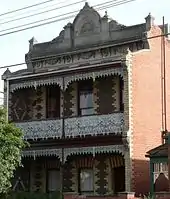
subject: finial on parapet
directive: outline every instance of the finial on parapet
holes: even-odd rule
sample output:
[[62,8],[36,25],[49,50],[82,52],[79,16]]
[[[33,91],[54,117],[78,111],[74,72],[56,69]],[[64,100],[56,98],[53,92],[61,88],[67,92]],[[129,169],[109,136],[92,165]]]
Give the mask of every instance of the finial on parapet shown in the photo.
[[151,14],[150,12],[146,18],[145,17],[146,25],[146,29],[147,31],[151,29],[152,26],[154,26],[154,21],[155,19]]
[[109,17],[108,18],[108,14],[106,10],[105,13],[103,17],[102,16],[102,20],[107,21],[108,21]]
[[11,74],[11,72],[8,67],[5,72],[4,72],[2,76],[2,80],[4,80],[8,78]]
[[85,1],[85,4],[83,9],[89,8],[90,7],[87,1]]
[[104,17],[107,17],[108,19],[108,14],[106,10],[105,13]]
[[32,50],[34,45],[37,43],[37,39],[36,41],[35,37],[32,37],[29,41],[29,50]]

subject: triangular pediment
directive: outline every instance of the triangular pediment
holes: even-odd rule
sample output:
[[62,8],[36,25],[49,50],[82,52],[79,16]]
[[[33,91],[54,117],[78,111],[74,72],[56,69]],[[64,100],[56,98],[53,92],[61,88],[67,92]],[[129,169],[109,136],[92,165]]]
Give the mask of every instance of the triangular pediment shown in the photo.
[[89,5],[86,1],[84,8],[80,10],[79,14],[75,17],[73,24],[74,32],[74,36],[82,36],[86,34],[86,35],[95,33],[99,33],[101,28],[100,29],[101,23],[101,18],[99,14],[96,10],[89,6]]

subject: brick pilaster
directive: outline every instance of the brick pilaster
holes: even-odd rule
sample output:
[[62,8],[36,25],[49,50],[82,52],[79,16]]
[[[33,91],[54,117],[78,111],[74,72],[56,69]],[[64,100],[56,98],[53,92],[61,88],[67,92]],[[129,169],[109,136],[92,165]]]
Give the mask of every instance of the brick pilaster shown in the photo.
[[122,64],[123,68],[123,73],[124,89],[123,93],[124,99],[124,124],[123,139],[125,146],[125,156],[124,154],[125,162],[125,186],[126,192],[130,192],[132,191],[133,183],[132,161],[133,146],[132,137],[133,128],[132,130],[133,125],[132,116],[132,75],[131,66],[132,68],[131,59],[131,53],[129,50],[127,53],[126,60],[127,61]]

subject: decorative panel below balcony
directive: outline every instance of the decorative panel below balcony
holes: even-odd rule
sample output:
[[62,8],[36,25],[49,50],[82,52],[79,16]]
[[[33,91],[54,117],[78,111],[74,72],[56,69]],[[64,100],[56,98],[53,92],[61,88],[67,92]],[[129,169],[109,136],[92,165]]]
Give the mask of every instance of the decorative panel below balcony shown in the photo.
[[98,135],[115,134],[121,134],[123,130],[123,126],[124,122],[123,113],[114,113],[112,114],[102,115],[88,116],[72,118],[69,118],[65,120],[65,136],[68,137],[84,136],[89,135]]
[[32,139],[35,140],[40,139],[57,138],[61,138],[62,132],[62,121],[60,120],[46,120],[42,121],[34,121],[30,122],[18,123],[15,125],[20,128],[21,128],[24,134],[24,139],[28,140]]

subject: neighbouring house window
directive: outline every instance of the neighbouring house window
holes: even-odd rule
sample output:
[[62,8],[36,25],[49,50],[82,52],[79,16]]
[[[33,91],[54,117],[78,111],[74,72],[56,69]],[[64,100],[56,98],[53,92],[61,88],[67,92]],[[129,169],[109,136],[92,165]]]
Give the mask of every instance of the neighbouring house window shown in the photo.
[[60,116],[60,90],[58,86],[54,85],[55,86],[51,86],[47,87],[47,96],[46,100],[47,112],[46,111],[47,118],[59,118]]
[[79,115],[90,115],[94,114],[93,96],[93,80],[87,80],[89,81],[84,81],[80,82],[78,87],[79,103],[79,108],[78,106],[79,110],[78,111]]
[[89,192],[93,193],[94,189],[94,176],[93,169],[80,169],[79,174],[79,192],[82,193],[91,193]]
[[52,192],[59,191],[60,189],[60,182],[61,184],[60,179],[60,171],[58,170],[48,170],[47,173],[47,190],[48,192]]

